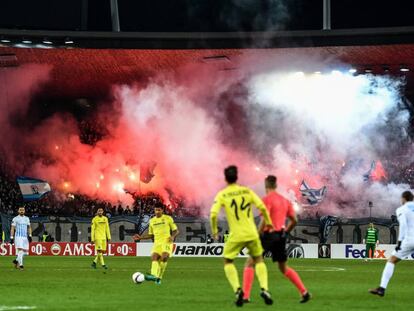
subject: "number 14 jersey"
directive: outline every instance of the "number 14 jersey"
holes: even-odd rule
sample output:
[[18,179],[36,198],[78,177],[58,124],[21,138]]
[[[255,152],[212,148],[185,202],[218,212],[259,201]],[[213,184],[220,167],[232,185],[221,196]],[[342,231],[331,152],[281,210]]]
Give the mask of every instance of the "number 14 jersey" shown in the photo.
[[259,237],[257,228],[255,223],[252,209],[252,205],[255,205],[260,211],[263,216],[266,223],[271,224],[271,221],[267,210],[262,200],[249,188],[235,184],[230,184],[216,195],[214,203],[211,209],[211,216],[217,216],[219,213],[221,208],[224,207],[229,227],[229,240],[236,242],[250,241],[258,238]]

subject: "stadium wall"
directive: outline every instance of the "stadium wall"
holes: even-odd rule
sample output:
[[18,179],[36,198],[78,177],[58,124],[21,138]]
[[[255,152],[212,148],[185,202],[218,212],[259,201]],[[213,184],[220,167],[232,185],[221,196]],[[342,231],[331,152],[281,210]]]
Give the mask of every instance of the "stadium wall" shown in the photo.
[[[398,223],[383,219],[357,219],[345,222],[342,222],[331,226],[327,232],[326,241],[323,241],[321,237],[324,229],[319,220],[301,221],[290,234],[290,243],[299,244],[311,243],[318,244],[324,242],[329,244],[342,243],[358,244],[362,242],[369,222],[373,221],[378,229],[380,242],[384,244],[395,244],[398,233]],[[38,217],[31,218],[34,240],[39,241],[44,230],[47,230],[50,235],[58,242],[90,242],[91,218],[83,217]],[[113,242],[132,242],[131,236],[135,233],[143,233],[147,228],[149,217],[145,219],[135,216],[115,216],[110,219],[110,228]],[[206,220],[200,219],[178,219],[176,222],[180,233],[176,241],[182,243],[190,242],[197,243],[205,243],[207,239],[207,234],[210,234],[210,225]],[[12,217],[8,215],[1,214],[2,228],[5,233],[5,241],[9,240],[10,225]],[[222,239],[225,232],[228,228],[226,223],[221,221],[219,224],[219,235]]]

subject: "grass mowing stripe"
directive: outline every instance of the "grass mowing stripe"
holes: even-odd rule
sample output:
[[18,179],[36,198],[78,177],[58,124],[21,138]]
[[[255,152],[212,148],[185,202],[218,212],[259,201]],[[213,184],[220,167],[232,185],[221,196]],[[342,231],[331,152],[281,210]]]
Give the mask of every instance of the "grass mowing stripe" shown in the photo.
[[[11,261],[12,257],[0,257],[0,306],[37,306],[36,310],[161,310],[199,311],[208,310],[235,310],[233,293],[224,275],[222,258],[194,258],[176,257],[171,259],[167,268],[164,280],[160,286],[147,282],[137,286],[132,282],[131,276],[135,271],[146,272],[150,271],[150,259],[139,257],[109,257],[105,259],[109,267],[108,271],[89,268],[92,258],[82,257],[25,257],[25,271],[14,270]],[[369,309],[392,310],[410,309],[412,305],[412,289],[411,282],[414,272],[414,262],[403,262],[397,265],[385,297],[381,298],[369,295],[367,290],[378,285],[385,262],[380,260],[367,263],[357,260],[303,259],[293,259],[288,263],[297,270],[314,297],[306,306],[306,311],[321,310],[365,310]],[[276,302],[272,308],[294,311],[305,309],[299,302],[299,295],[294,286],[279,272],[276,264],[266,260],[269,271],[269,285]],[[252,292],[252,302],[242,308],[253,310],[270,310],[263,303],[259,296],[259,288],[256,280]],[[235,262],[241,278],[244,260],[238,258]],[[323,271],[331,269],[346,269],[338,271]]]

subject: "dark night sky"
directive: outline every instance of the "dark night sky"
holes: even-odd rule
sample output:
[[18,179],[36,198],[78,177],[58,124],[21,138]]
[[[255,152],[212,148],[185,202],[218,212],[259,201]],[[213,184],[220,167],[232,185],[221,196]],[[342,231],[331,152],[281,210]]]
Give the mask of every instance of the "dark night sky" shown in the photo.
[[[143,0],[119,0],[121,31],[161,31],[165,32],[182,31],[245,31],[322,29],[322,0]],[[0,28],[66,30],[81,30],[81,16],[82,0],[2,0],[0,4]],[[413,10],[410,0],[379,1],[375,0],[332,0],[332,28],[386,27],[397,26],[414,26]],[[88,30],[105,31],[111,30],[110,9],[109,0],[88,0]]]

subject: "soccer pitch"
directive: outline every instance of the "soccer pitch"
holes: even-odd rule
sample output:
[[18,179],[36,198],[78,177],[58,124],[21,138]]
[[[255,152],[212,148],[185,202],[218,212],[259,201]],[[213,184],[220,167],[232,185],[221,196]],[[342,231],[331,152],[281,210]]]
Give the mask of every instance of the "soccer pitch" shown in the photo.
[[[31,310],[198,310],[233,310],[238,308],[233,304],[234,296],[224,275],[221,258],[172,258],[168,265],[163,282],[160,286],[148,281],[140,285],[133,284],[131,276],[134,271],[148,272],[151,259],[142,257],[128,258],[105,258],[109,270],[89,268],[92,258],[80,257],[25,257],[25,271],[14,270],[11,257],[0,257],[1,284],[0,310]],[[243,305],[243,309],[254,310],[348,310],[409,310],[412,306],[414,262],[403,262],[398,265],[385,297],[382,298],[368,294],[367,290],[378,285],[384,261],[363,262],[359,260],[293,259],[289,262],[301,275],[305,284],[313,295],[313,299],[305,305],[299,304],[299,296],[292,284],[285,279],[277,269],[276,265],[268,261],[270,290],[275,300],[275,304],[267,307],[259,296],[259,289],[256,280],[252,292],[252,303]],[[244,260],[239,258],[236,262],[240,277]]]

